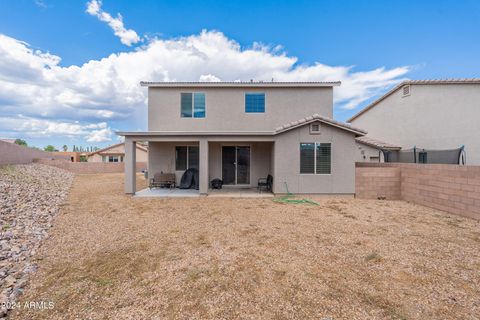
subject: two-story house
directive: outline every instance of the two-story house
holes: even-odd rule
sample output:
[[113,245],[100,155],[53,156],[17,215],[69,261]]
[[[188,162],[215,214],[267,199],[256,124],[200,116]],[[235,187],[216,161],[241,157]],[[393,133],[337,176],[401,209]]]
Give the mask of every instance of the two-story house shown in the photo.
[[178,180],[187,168],[199,168],[199,194],[208,194],[210,181],[216,178],[223,179],[224,186],[239,187],[256,187],[258,178],[264,178],[270,173],[273,177],[273,193],[280,194],[288,192],[306,194],[354,194],[355,166],[355,137],[365,135],[364,131],[343,123],[333,120],[333,87],[338,86],[338,82],[141,82],[142,86],[148,87],[148,132],[119,132],[125,139],[125,193],[135,193],[135,145],[137,141],[147,141],[149,146],[148,155],[148,171],[150,178],[157,172],[176,173]]

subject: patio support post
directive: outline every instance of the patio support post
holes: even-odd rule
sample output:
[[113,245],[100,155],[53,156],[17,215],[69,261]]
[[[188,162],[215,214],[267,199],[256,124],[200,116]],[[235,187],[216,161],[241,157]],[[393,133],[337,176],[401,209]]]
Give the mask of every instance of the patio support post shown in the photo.
[[208,171],[208,148],[209,148],[207,139],[204,138],[199,140],[199,193],[202,195],[207,195],[208,193],[208,188],[209,184],[208,177],[209,176]]
[[135,194],[136,190],[136,142],[126,137],[125,142],[125,157],[124,161],[125,169],[125,193],[130,194]]

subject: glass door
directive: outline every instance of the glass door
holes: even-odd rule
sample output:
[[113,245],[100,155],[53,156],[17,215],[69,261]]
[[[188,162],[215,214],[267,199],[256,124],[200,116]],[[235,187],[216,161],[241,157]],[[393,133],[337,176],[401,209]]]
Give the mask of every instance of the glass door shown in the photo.
[[250,184],[250,147],[246,146],[240,146],[236,148],[236,175],[236,184]]
[[250,184],[250,146],[222,146],[222,180],[225,185],[246,184]]
[[235,166],[236,152],[236,148],[232,146],[223,146],[222,149],[222,176],[223,184],[228,185],[235,184],[235,179],[236,171]]

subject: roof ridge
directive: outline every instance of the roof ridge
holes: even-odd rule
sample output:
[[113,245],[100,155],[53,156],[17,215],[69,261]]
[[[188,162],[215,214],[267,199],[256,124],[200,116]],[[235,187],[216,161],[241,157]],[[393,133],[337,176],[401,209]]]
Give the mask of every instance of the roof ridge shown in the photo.
[[351,131],[355,132],[356,134],[363,135],[368,134],[365,130],[355,127],[349,124],[332,119],[328,117],[322,116],[316,113],[310,116],[305,117],[295,121],[293,121],[278,127],[274,130],[276,134],[284,132],[295,128],[315,121],[319,121]]

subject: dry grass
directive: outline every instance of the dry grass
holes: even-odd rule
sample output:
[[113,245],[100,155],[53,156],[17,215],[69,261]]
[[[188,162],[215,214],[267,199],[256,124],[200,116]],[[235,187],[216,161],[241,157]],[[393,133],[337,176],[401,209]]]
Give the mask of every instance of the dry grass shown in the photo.
[[480,234],[478,222],[403,202],[314,199],[320,206],[275,203],[270,199],[228,199],[222,198],[158,199],[132,198],[123,194],[122,176],[115,174],[77,176],[72,191],[39,255],[40,268],[28,287],[22,301],[53,301],[56,307],[51,310],[16,310],[11,317],[17,319],[241,319],[435,319],[477,319],[480,312]]

